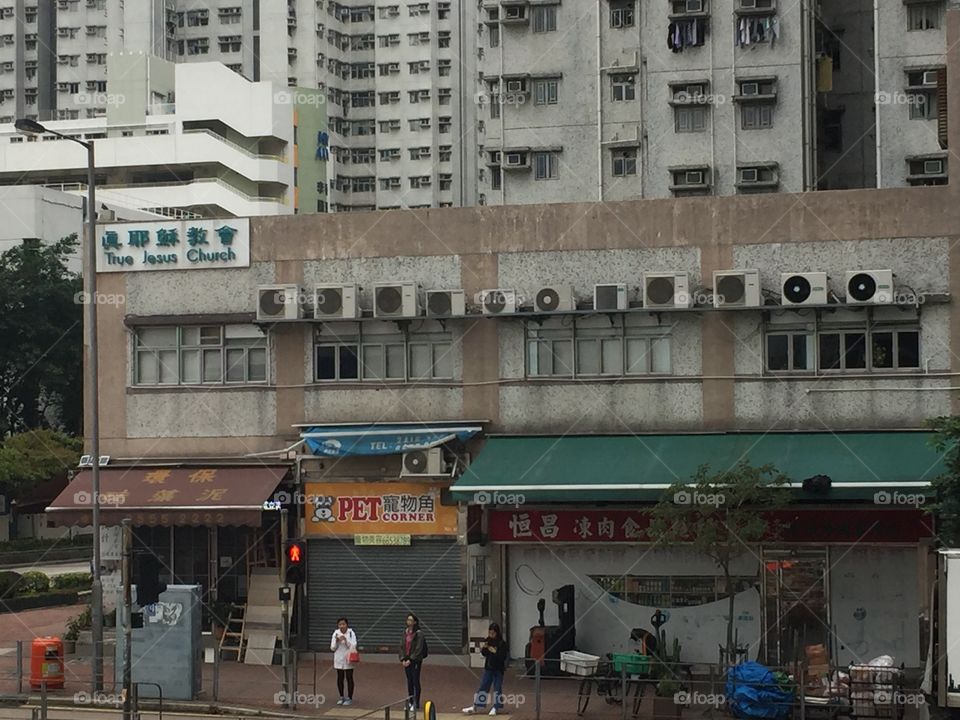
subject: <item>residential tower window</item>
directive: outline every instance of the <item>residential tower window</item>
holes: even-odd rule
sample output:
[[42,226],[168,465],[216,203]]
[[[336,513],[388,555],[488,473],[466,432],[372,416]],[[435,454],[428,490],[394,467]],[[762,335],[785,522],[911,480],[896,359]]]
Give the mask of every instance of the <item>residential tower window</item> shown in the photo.
[[544,152],[534,152],[533,156],[535,175],[536,180],[556,179],[558,175],[559,158],[557,153],[550,151]]
[[616,102],[631,101],[635,100],[636,94],[636,79],[634,74],[616,74],[611,76],[612,96],[612,101]]
[[610,28],[626,28],[634,26],[635,18],[635,4],[634,0],[618,0],[610,4]]
[[939,29],[941,24],[941,18],[943,7],[943,2],[930,2],[926,3],[911,4],[906,6],[907,12],[907,27],[908,31],[921,31],[926,30]]
[[555,79],[539,79],[533,81],[534,105],[548,105],[557,104],[558,100],[558,88],[559,82]]
[[921,367],[920,344],[920,332],[918,326],[872,325],[851,323],[821,326],[815,331],[812,325],[801,327],[786,327],[768,326],[765,337],[765,365],[768,372],[836,372],[840,371],[861,372],[904,370],[916,370]]
[[533,33],[539,33],[551,32],[557,30],[557,6],[553,5],[542,5],[532,7],[532,17]]
[[637,148],[624,148],[612,150],[612,160],[613,176],[618,177],[637,175]]

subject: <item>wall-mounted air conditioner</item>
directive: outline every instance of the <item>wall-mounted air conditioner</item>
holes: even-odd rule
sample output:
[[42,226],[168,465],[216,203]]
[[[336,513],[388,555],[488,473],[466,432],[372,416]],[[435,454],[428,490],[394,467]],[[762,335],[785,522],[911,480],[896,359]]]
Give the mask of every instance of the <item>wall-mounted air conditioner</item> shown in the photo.
[[759,271],[754,269],[738,270],[717,271],[713,272],[713,304],[715,308],[732,307],[758,307],[761,303],[761,289]]
[[303,309],[303,294],[300,287],[294,284],[284,284],[282,285],[265,285],[257,287],[257,319],[261,321],[290,320],[301,319]]
[[442,474],[443,468],[442,448],[436,447],[420,450],[415,450],[403,454],[402,461],[401,476],[437,476]]
[[398,318],[415,317],[419,315],[419,300],[416,282],[400,282],[398,283],[377,283],[374,287],[374,301],[373,305],[374,317],[381,318]]
[[545,287],[538,290],[534,302],[536,311],[541,312],[556,312],[571,311],[575,309],[575,297],[572,286],[563,286]]
[[691,306],[692,300],[689,291],[688,272],[643,272],[644,307],[655,308],[687,308]]
[[332,284],[314,287],[314,319],[354,319],[360,317],[361,311],[358,302],[358,286],[354,284]]
[[451,290],[431,290],[426,292],[425,308],[427,316],[440,318],[451,317],[461,317],[466,314],[465,295],[463,289],[453,289]]
[[781,274],[782,305],[823,305],[828,303],[827,273],[823,272],[790,272]]
[[517,312],[517,299],[516,292],[511,289],[489,289],[481,291],[480,298],[483,315],[496,315],[511,314]]
[[846,302],[850,304],[891,304],[894,299],[893,272],[889,270],[858,270],[856,271],[847,271],[845,275]]
[[594,310],[626,310],[629,306],[629,302],[627,292],[627,285],[623,283],[616,284],[597,284],[594,288]]

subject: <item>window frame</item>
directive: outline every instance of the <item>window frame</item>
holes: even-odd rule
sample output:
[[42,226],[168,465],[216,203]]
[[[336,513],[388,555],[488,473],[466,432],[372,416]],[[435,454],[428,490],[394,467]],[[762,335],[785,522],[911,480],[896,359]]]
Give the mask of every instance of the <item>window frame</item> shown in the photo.
[[[618,324],[599,327],[581,326],[574,318],[570,323],[555,327],[544,327],[535,321],[526,321],[524,329],[523,349],[524,379],[533,381],[552,380],[574,380],[582,378],[601,379],[617,379],[643,377],[669,377],[673,375],[673,336],[671,328],[660,325],[628,325],[622,317]],[[619,368],[611,371],[604,371],[604,343],[614,343],[618,345]],[[540,352],[536,357],[536,371],[533,365],[533,349],[548,344],[552,372],[540,372]],[[556,372],[557,353],[555,346],[568,344],[568,355],[571,363],[570,372]],[[631,370],[637,363],[631,363],[631,342],[641,341],[647,344],[643,354],[644,368],[637,370]],[[583,369],[583,345],[596,345],[597,371]],[[654,350],[655,343],[666,343],[667,369],[657,368],[657,355]]]
[[[271,374],[271,345],[269,333],[258,336],[250,335],[229,337],[227,328],[240,326],[230,325],[147,325],[131,328],[132,342],[131,387],[146,388],[197,386],[269,386]],[[141,344],[141,332],[145,330],[167,330],[174,329],[176,338],[173,344],[148,346]],[[161,354],[173,353],[176,359],[175,381],[162,383]],[[229,376],[233,365],[228,364],[228,356],[238,350],[242,350],[243,378],[231,380]],[[263,351],[263,379],[251,379],[251,350]],[[152,355],[156,363],[156,382],[147,382],[142,379],[143,367],[143,356]],[[218,380],[206,379],[206,355],[219,354],[219,369]],[[186,381],[184,367],[188,357],[197,357],[197,381]],[[218,333],[217,342],[204,342],[203,332],[216,329]],[[198,341],[194,344],[186,339],[187,332],[197,328]]]
[[[915,373],[922,370],[923,358],[922,325],[918,322],[875,322],[868,320],[861,322],[821,323],[818,319],[816,326],[788,324],[766,324],[763,333],[763,370],[765,375],[787,375],[828,376],[856,374]],[[808,368],[794,368],[794,346],[792,342],[788,343],[788,369],[770,369],[769,338],[778,335],[794,336],[801,335],[807,336],[808,354],[812,353],[813,366]],[[916,335],[916,348],[917,366],[900,366],[900,346],[899,337],[900,333]],[[886,367],[879,367],[874,356],[875,349],[874,336],[891,334],[892,365]],[[845,338],[857,334],[863,335],[863,347],[864,367],[848,367],[848,351]],[[822,361],[823,339],[828,336],[838,336],[839,365],[835,367],[824,367]]]
[[[907,32],[922,32],[930,30],[938,30],[942,28],[943,24],[943,1],[938,2],[918,3],[906,5],[907,14]],[[920,20],[920,25],[925,25],[922,27],[914,27],[914,20]]]
[[533,99],[535,105],[539,106],[554,105],[558,104],[559,98],[559,80],[556,78],[539,78],[532,81]]
[[[696,105],[678,105],[674,107],[674,123],[675,133],[691,134],[698,133],[707,132],[709,123],[708,114],[709,116],[708,106],[704,104]],[[691,120],[689,127],[685,129],[681,127],[681,118],[685,113],[689,113]],[[697,115],[702,116],[703,122],[703,126],[698,129],[692,121]]]
[[636,75],[633,73],[613,73],[610,75],[611,85],[611,102],[630,102],[636,100]]
[[538,5],[531,7],[530,18],[531,29],[533,33],[539,34],[557,31],[557,5],[547,4],[549,5]]
[[[386,333],[364,332],[362,323],[357,323],[357,329],[339,338],[336,333],[323,334],[322,329],[337,323],[325,323],[315,330],[313,338],[313,383],[320,384],[353,383],[360,384],[404,384],[418,382],[452,383],[456,381],[454,359],[451,354],[456,344],[452,333],[440,331],[412,333],[407,330]],[[369,351],[379,351],[383,374],[387,374],[390,349],[395,353],[399,347],[402,360],[402,373],[384,378],[367,373]],[[320,378],[319,373],[318,352],[320,348],[334,348],[335,378]],[[414,373],[414,349],[427,347],[431,357],[430,375],[418,375]],[[341,377],[341,354],[344,348],[354,348],[357,372],[356,377]],[[438,365],[437,358],[450,358],[445,366]]]
[[[534,181],[556,180],[559,176],[559,153],[552,151],[532,151],[531,163],[534,169]],[[545,160],[544,174],[541,174],[540,160]]]
[[[637,175],[638,149],[635,147],[627,148],[613,148],[611,151],[611,172],[614,177],[628,177]],[[628,172],[629,166],[632,161],[632,171]],[[621,167],[620,172],[617,171],[618,163]]]

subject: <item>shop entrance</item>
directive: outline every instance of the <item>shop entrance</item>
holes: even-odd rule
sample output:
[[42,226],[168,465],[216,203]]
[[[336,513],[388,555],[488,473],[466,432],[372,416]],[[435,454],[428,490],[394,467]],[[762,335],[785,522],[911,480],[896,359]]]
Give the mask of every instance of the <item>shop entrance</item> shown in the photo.
[[787,550],[764,548],[762,556],[763,564],[763,646],[761,654],[768,664],[781,665],[802,659],[805,645],[821,644],[828,645],[830,636],[829,595],[828,579],[829,557],[828,548],[794,549]]

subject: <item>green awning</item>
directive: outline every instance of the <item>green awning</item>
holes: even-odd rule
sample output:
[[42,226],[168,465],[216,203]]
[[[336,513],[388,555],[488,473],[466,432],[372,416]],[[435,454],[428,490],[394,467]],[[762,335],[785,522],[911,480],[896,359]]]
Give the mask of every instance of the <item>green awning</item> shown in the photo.
[[862,499],[880,491],[926,492],[931,480],[946,470],[942,458],[930,444],[931,432],[751,433],[593,436],[496,436],[489,438],[477,457],[451,488],[454,499],[466,502],[509,504],[509,499],[496,498],[490,494],[523,495],[525,502],[617,501],[657,501],[671,484],[690,479],[702,464],[717,472],[731,468],[743,458],[755,465],[771,464],[791,479],[791,485],[800,491],[804,479],[817,475],[828,475],[832,481],[831,491],[818,499]]

